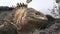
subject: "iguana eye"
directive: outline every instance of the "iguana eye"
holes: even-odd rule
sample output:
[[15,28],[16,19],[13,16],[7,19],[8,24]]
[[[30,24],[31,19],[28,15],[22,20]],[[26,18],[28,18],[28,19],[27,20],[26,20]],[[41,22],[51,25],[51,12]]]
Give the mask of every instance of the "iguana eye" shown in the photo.
[[40,13],[35,13],[36,15],[40,15]]

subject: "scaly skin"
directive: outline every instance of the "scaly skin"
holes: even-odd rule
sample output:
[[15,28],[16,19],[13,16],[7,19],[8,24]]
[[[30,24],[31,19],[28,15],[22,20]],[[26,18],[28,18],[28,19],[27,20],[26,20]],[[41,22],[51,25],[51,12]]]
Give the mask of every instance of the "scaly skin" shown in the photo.
[[21,6],[17,11],[16,9],[15,18],[16,19],[14,19],[17,26],[18,33],[21,34],[33,34],[32,31],[33,31],[38,27],[40,27],[47,23],[47,19],[48,20],[46,16],[42,13],[32,8],[28,8],[24,6]]
[[[40,13],[39,11],[37,11],[35,9],[32,8],[28,8],[26,5],[22,4],[20,6],[18,6],[18,8],[16,10],[13,10],[13,11],[5,11],[5,12],[2,11],[2,12],[0,13],[0,23],[1,25],[0,25],[0,29],[5,30],[7,29],[8,32],[6,34],[17,34],[18,31],[18,34],[32,34],[33,31],[36,29],[36,27],[40,26],[41,27],[42,25],[46,24],[47,20],[46,16],[43,13]],[[2,24],[1,23],[2,23]],[[9,25],[10,24],[10,25]],[[5,25],[6,25],[6,26]],[[12,29],[12,30],[11,30]],[[14,30],[13,30],[14,29]],[[12,32],[11,32],[12,31]]]

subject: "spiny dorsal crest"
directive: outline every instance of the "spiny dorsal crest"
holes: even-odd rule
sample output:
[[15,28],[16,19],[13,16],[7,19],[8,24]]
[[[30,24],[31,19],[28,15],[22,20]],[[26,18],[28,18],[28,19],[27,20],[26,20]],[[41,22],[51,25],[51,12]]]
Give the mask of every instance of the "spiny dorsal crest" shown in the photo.
[[17,3],[17,7],[22,8],[27,8],[27,4],[21,3]]

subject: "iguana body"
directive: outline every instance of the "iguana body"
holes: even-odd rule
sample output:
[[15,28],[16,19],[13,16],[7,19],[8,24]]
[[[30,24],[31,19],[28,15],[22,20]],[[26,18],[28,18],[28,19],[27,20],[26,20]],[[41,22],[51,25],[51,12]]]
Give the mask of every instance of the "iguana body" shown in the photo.
[[[39,12],[32,8],[28,8],[26,5],[22,4],[21,4],[17,7],[19,8],[15,8],[17,9],[11,11],[7,11],[3,12],[3,10],[0,14],[0,21],[1,19],[0,23],[2,23],[0,26],[0,30],[2,28],[4,29],[2,30],[7,29],[9,32],[5,33],[8,34],[10,32],[10,34],[13,34],[15,31],[15,33],[18,32],[18,34],[30,34],[31,31],[31,34],[33,30],[34,31],[36,27],[41,26],[45,24],[47,20],[46,16],[42,13]],[[14,29],[16,29],[14,30],[13,30],[14,32],[11,33],[10,29]],[[17,27],[15,28],[12,27]],[[9,26],[9,24],[10,24],[10,25]],[[5,27],[5,25],[6,25],[6,26]],[[1,28],[1,26],[2,26],[2,27]],[[15,30],[16,30],[18,30],[16,31]]]

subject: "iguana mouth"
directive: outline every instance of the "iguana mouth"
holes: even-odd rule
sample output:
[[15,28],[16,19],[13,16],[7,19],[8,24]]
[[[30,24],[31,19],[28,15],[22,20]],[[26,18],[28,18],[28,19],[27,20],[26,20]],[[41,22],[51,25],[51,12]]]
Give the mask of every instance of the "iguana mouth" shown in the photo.
[[44,17],[39,16],[41,17],[31,16],[29,17],[27,17],[33,20],[38,20],[36,21],[43,20],[48,20],[46,19],[48,18]]
[[44,21],[44,20],[48,20],[47,19],[46,17],[40,17],[42,16],[38,17],[35,17],[36,19]]
[[44,22],[48,20],[46,17],[38,16],[29,16],[31,17],[27,17],[32,21]]

